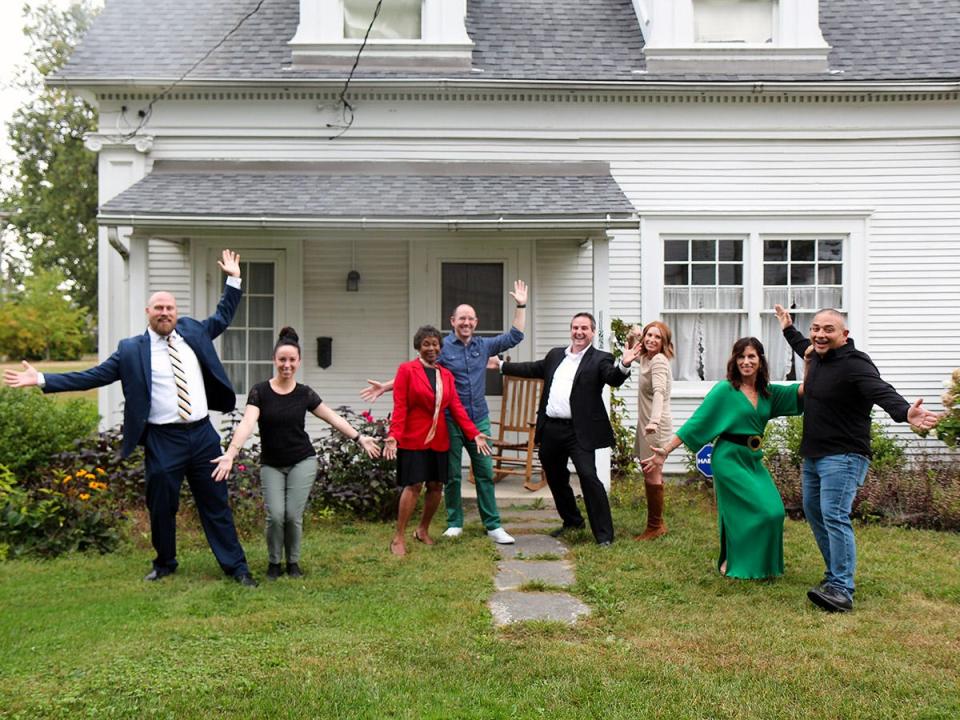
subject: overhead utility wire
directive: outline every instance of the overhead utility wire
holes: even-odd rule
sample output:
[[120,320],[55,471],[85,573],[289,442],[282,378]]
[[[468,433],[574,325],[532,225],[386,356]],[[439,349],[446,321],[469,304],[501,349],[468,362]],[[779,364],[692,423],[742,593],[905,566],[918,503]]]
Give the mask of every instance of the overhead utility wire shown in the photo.
[[146,107],[138,112],[140,119],[138,124],[132,131],[121,136],[123,141],[131,140],[142,130],[152,114],[154,104],[165,97],[201,64],[205,61],[233,35],[252,17],[259,12],[266,0],[259,0],[256,6],[239,19],[237,23],[214,45],[209,49],[170,85],[151,99]]
[[339,128],[340,132],[328,139],[335,140],[348,131],[354,122],[354,108],[346,98],[347,92],[375,22],[380,12],[383,0],[378,0],[374,12],[352,66],[338,99],[338,103],[342,106],[342,120],[341,124],[326,123],[328,128]]

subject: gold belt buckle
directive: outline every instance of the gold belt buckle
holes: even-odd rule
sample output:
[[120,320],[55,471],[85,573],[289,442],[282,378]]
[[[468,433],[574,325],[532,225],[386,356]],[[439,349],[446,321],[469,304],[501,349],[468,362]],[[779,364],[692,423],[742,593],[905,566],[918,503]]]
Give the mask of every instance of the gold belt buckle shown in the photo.
[[757,435],[752,435],[747,438],[747,446],[752,450],[756,451],[760,449],[762,445],[763,436]]

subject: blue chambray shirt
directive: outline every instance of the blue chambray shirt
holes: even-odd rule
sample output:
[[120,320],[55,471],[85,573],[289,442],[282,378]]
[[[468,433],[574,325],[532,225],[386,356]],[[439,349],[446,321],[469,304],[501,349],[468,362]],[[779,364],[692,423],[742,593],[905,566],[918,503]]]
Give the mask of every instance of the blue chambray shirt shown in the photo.
[[485,398],[485,384],[486,364],[489,358],[518,345],[524,338],[523,332],[512,326],[508,332],[494,337],[485,337],[473,336],[466,347],[453,331],[444,338],[438,362],[451,372],[454,378],[458,395],[471,420],[475,423],[489,416],[489,411]]

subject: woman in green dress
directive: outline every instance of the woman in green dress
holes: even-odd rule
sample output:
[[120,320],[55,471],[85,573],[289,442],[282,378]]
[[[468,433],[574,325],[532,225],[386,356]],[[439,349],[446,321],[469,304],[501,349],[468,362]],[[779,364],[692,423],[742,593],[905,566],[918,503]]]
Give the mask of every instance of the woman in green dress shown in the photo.
[[720,541],[719,572],[728,577],[747,579],[774,577],[784,574],[783,541],[784,507],[778,491],[762,460],[762,439],[767,422],[773,417],[801,414],[803,385],[770,385],[768,367],[762,344],[757,338],[749,337],[736,340],[727,367],[727,380],[716,384],[693,415],[662,448],[653,448],[654,454],[642,462],[644,469],[662,466],[667,455],[682,443],[695,453],[705,444],[714,441],[711,463],[717,504]]

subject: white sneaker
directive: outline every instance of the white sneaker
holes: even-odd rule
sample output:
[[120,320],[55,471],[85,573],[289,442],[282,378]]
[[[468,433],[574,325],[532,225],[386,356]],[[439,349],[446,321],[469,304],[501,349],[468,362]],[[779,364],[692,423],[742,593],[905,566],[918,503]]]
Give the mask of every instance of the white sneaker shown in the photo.
[[487,531],[487,535],[497,544],[514,544],[516,540],[501,527],[495,528],[497,529]]
[[458,527],[449,527],[442,533],[442,537],[453,538],[457,538],[461,536],[463,532],[463,529]]

